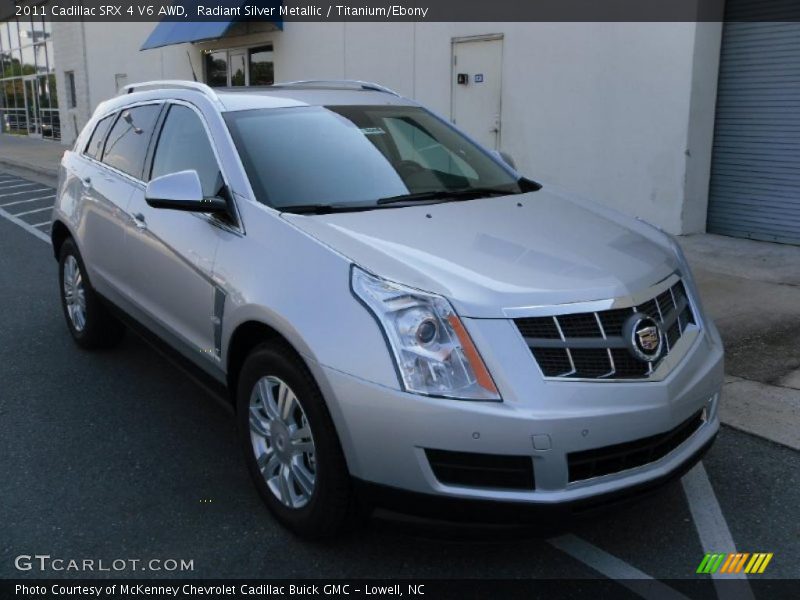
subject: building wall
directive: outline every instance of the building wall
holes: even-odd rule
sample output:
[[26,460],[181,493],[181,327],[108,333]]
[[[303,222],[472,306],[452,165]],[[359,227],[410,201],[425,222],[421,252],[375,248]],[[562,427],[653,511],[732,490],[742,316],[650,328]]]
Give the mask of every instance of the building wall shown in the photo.
[[76,79],[76,107],[70,110],[66,104],[66,94],[62,92],[60,105],[62,128],[62,143],[71,145],[99,103],[117,94],[117,75],[126,75],[128,83],[159,79],[193,79],[186,50],[190,52],[198,78],[202,78],[200,52],[195,46],[183,45],[141,52],[139,48],[154,27],[154,23],[138,22],[123,23],[79,22],[53,22],[54,49],[58,90],[66,90],[65,72],[74,71]]
[[[89,96],[89,81],[85,56],[83,23],[77,22],[53,23],[54,63],[59,101],[62,144],[72,144],[88,118]],[[76,107],[68,107],[67,81],[64,73],[69,71],[73,71],[75,79]]]
[[521,171],[533,178],[555,184],[656,224],[673,233],[704,231],[721,24],[682,23],[285,23],[285,30],[231,37],[213,42],[137,52],[139,46],[153,28],[151,23],[109,24],[85,24],[90,78],[86,117],[98,102],[114,93],[114,73],[128,73],[128,82],[160,78],[191,78],[187,50],[198,76],[202,78],[202,51],[272,42],[275,50],[275,80],[359,78],[383,84],[419,101],[446,117],[450,117],[451,89],[451,46],[452,38],[488,34],[504,34],[501,148],[514,156]]

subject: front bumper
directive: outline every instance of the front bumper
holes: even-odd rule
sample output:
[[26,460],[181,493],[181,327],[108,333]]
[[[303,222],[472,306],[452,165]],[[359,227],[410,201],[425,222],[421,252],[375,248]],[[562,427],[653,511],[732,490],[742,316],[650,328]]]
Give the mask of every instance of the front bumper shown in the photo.
[[555,503],[501,501],[489,499],[470,499],[441,495],[418,493],[356,479],[356,488],[361,498],[365,500],[368,506],[380,507],[404,514],[409,514],[443,521],[485,524],[511,524],[530,523],[545,524],[546,528],[558,530],[563,524],[575,518],[585,517],[639,500],[670,482],[682,476],[701,460],[716,438],[715,433],[700,449],[669,471],[637,484],[577,500]]
[[[505,349],[484,357],[502,393],[503,403],[473,402],[418,396],[382,386],[315,364],[310,365],[328,402],[353,477],[379,490],[399,490],[429,497],[547,506],[575,505],[653,485],[682,470],[706,450],[719,430],[718,401],[723,379],[723,354],[718,334],[711,324],[689,347],[680,363],[662,381],[545,381],[527,349],[514,346],[520,338],[506,320],[464,320],[479,348]],[[535,489],[506,489],[446,484],[436,478],[425,449],[531,457],[535,481]],[[584,480],[569,481],[568,454],[640,440],[669,431],[705,408],[705,422],[682,443],[663,456],[647,464]]]

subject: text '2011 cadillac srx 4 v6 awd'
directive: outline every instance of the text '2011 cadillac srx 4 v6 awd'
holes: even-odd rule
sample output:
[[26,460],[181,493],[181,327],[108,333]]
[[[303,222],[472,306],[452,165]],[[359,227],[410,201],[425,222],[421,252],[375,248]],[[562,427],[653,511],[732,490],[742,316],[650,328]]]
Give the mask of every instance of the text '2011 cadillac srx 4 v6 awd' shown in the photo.
[[467,511],[481,519],[574,512],[654,487],[695,464],[719,429],[717,406],[723,378],[723,351],[718,331],[704,315],[690,270],[676,241],[656,228],[520,176],[508,158],[484,148],[437,115],[383,87],[361,82],[296,82],[259,89],[217,90],[192,82],[153,82],[127,86],[122,94],[101,104],[62,163],[52,236],[59,268],[62,303],[69,331],[81,347],[108,347],[121,338],[124,323],[138,326],[227,390],[235,405],[240,441],[255,485],[275,517],[305,536],[332,535],[350,520],[358,497],[402,510],[455,516]]

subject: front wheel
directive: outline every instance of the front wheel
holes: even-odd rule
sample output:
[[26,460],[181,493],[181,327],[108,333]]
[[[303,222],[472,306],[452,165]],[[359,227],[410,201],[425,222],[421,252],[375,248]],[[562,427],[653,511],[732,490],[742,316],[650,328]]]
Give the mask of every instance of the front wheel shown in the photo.
[[347,467],[333,423],[317,385],[301,358],[285,345],[273,343],[260,346],[253,351],[242,366],[237,393],[237,422],[240,441],[251,476],[262,498],[279,521],[297,534],[310,538],[328,537],[340,532],[348,522],[352,513],[353,491]]
[[118,344],[124,333],[124,327],[115,317],[111,315],[89,283],[83,261],[72,239],[67,239],[60,248],[59,269],[60,299],[68,328],[74,340],[82,347],[87,349],[106,348]]

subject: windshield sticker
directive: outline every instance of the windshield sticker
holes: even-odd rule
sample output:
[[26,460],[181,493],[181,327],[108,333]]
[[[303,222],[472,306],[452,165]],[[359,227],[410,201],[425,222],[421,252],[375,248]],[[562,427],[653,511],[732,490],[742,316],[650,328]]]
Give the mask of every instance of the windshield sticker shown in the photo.
[[364,135],[383,135],[387,133],[381,128],[379,127],[367,127],[360,129]]

